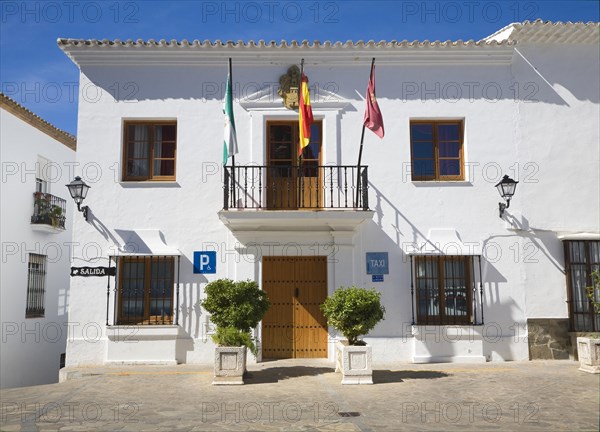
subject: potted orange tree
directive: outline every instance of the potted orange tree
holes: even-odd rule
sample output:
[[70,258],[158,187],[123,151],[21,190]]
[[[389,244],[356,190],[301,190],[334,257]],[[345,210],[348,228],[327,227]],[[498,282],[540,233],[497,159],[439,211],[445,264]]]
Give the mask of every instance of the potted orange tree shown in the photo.
[[329,325],[337,329],[347,340],[336,342],[336,372],[342,372],[342,384],[373,384],[372,377],[372,348],[358,337],[365,335],[376,326],[378,322],[384,319],[385,310],[380,301],[381,293],[373,289],[369,290],[353,286],[348,288],[341,287],[325,300],[321,307]]
[[214,384],[244,384],[243,377],[246,367],[247,349],[256,355],[256,346],[251,334],[251,330],[256,327],[270,306],[266,293],[258,287],[257,283],[249,280],[236,282],[230,279],[218,279],[208,284],[205,288],[206,298],[200,302],[201,306],[211,314],[210,319],[216,326],[216,332],[211,337],[217,345],[215,349]]
[[[589,337],[577,337],[577,351],[580,364],[579,370],[590,373],[600,373],[600,335],[596,333],[592,333]],[[600,271],[595,271],[591,273],[592,284],[593,285],[587,288],[587,294],[597,315],[600,315]]]

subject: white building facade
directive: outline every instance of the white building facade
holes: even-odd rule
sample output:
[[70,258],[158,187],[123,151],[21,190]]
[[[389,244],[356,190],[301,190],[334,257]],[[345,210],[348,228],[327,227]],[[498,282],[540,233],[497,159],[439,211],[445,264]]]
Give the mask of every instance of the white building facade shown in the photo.
[[[318,305],[339,286],[374,287],[381,292],[387,317],[364,339],[373,346],[374,361],[436,362],[449,361],[476,362],[570,357],[574,332],[598,330],[599,323],[583,293],[591,273],[600,263],[599,91],[598,24],[532,22],[514,24],[479,42],[286,43],[156,42],[59,40],[59,47],[81,68],[77,165],[88,168],[80,173],[91,188],[85,203],[89,208],[89,222],[75,216],[74,240],[84,246],[75,258],[96,266],[116,267],[116,276],[71,278],[70,320],[67,365],[122,363],[213,363],[210,317],[198,306],[205,284],[218,278],[257,281],[268,293],[273,305],[256,331],[260,344],[257,361],[268,358],[334,357],[333,342],[339,337],[324,321]],[[298,161],[298,113],[283,104],[298,80],[293,67],[303,60],[310,87],[314,120],[310,145]],[[357,162],[365,105],[364,96],[372,58],[376,59],[377,99],[384,117],[385,137],[381,140],[367,129],[361,166]],[[228,58],[232,58],[234,107],[239,153],[223,167],[223,107]],[[519,182],[509,208],[499,218],[499,196],[495,186],[505,174]]]
[[65,184],[69,182],[69,173],[74,171],[76,142],[74,137],[54,127],[3,94],[0,94],[0,132],[2,171],[1,196],[1,234],[2,238],[1,293],[2,346],[0,366],[1,388],[46,384],[58,381],[59,369],[64,362],[66,347],[70,256],[72,229],[72,200],[66,200],[68,193]]

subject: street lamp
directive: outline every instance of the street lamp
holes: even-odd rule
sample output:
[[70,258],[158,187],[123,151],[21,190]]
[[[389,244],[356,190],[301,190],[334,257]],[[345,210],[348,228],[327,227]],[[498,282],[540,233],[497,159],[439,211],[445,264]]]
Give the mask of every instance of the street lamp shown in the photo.
[[504,175],[501,181],[497,184],[495,186],[503,199],[507,202],[505,203],[499,203],[499,216],[501,219],[505,209],[509,208],[511,199],[515,192],[518,181],[511,179],[508,175]]
[[85,183],[79,176],[76,176],[74,180],[70,184],[66,185],[69,190],[71,196],[74,200],[77,206],[78,211],[83,212],[84,219],[88,222],[88,206],[81,207],[81,204],[86,197],[90,186]]

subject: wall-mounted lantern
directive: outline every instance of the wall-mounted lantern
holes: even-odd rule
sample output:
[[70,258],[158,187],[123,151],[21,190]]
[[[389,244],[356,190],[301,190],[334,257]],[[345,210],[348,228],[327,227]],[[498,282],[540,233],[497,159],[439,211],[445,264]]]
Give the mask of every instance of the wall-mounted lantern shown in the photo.
[[71,196],[74,200],[77,206],[78,211],[83,212],[84,219],[88,222],[88,206],[81,207],[81,203],[83,202],[87,195],[90,186],[85,183],[81,178],[82,177],[77,176],[70,184],[66,185],[69,190]]
[[505,203],[499,203],[499,217],[502,218],[504,212],[510,205],[510,201],[513,196],[515,192],[518,181],[511,179],[508,175],[504,175],[501,181],[497,184],[495,186],[503,199],[507,202]]

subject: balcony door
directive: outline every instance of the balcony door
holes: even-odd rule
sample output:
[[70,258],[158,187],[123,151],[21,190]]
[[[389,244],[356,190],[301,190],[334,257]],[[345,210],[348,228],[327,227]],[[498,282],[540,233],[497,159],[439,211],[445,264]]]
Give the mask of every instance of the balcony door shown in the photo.
[[311,137],[309,145],[303,149],[301,161],[299,157],[299,129],[297,121],[268,121],[267,126],[267,139],[266,143],[267,161],[267,208],[273,210],[317,209],[321,207],[323,201],[322,176],[320,168],[321,162],[322,134],[322,121],[315,121],[311,126]]

